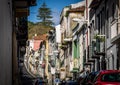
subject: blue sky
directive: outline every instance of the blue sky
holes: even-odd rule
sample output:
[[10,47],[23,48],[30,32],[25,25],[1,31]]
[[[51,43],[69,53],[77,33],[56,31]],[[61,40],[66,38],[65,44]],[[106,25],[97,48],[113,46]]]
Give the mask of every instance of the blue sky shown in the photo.
[[41,5],[42,5],[44,1],[46,2],[48,8],[51,8],[53,19],[53,23],[54,21],[55,25],[58,25],[59,23],[60,18],[59,20],[60,16],[60,14],[62,10],[65,6],[69,6],[71,4],[76,3],[81,1],[82,0],[37,0],[37,6],[30,7],[30,15],[28,16],[28,20],[34,22],[34,23],[37,22],[41,21],[36,19],[38,18],[35,16],[37,16],[39,7],[41,7]]

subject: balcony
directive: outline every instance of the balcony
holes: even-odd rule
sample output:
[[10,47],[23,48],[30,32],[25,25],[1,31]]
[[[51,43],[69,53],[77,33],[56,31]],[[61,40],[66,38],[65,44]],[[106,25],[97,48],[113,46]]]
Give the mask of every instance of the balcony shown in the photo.
[[100,56],[98,55],[92,55],[92,58],[95,59],[100,59]]
[[113,23],[111,27],[111,41],[114,45],[115,44],[120,42],[120,19],[118,19],[118,21],[113,22]]
[[102,55],[100,56],[105,56],[105,52],[99,52],[95,51],[95,53],[94,51],[95,55],[100,55],[98,56]]
[[120,41],[120,34],[117,35],[113,38],[111,40],[112,43],[119,43]]
[[88,59],[88,62],[93,62],[94,64],[95,60],[93,59]]
[[64,38],[64,42],[72,42],[72,38],[66,38],[68,37]]
[[15,16],[18,17],[28,16],[29,14],[29,8],[28,7],[32,6],[36,6],[36,0],[15,0],[14,4],[15,12]]

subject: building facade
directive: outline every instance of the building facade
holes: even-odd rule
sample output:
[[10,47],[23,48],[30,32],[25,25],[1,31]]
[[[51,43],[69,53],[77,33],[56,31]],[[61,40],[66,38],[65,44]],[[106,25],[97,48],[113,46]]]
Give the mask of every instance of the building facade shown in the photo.
[[[20,83],[19,80],[19,71],[20,63],[17,63],[20,61],[22,54],[26,53],[25,52],[25,48],[24,47],[26,43],[27,35],[27,26],[26,28],[27,20],[28,12],[19,11],[19,14],[18,11],[18,7],[20,10],[20,7],[24,5],[25,8],[30,8],[28,7],[32,5],[35,3],[31,4],[31,1],[33,0],[27,1],[24,2],[27,3],[27,7],[26,4],[20,4],[23,1],[19,0],[19,2],[18,2],[15,0],[1,0],[0,3],[1,14],[0,15],[0,23],[1,21],[0,28],[1,26],[0,33],[0,37],[1,43],[0,48],[1,46],[0,53],[0,59],[1,57],[0,64],[0,69],[1,67],[0,74],[0,85],[18,85]],[[24,23],[24,28],[23,25],[22,24],[20,20],[23,20]],[[21,55],[19,54],[20,52],[21,54]],[[19,15],[19,20],[18,18]],[[23,27],[24,29],[22,29]],[[18,5],[19,4],[19,7]],[[22,30],[22,33],[21,31]]]
[[[99,1],[97,1],[93,0],[90,5],[90,26],[89,24],[91,31],[91,41],[93,52],[91,52],[93,56],[91,57],[95,58],[95,65],[94,70],[111,69],[119,69],[119,44],[118,46],[119,40],[119,10],[119,0],[112,1],[112,2],[107,0]],[[118,38],[116,38],[117,36]]]

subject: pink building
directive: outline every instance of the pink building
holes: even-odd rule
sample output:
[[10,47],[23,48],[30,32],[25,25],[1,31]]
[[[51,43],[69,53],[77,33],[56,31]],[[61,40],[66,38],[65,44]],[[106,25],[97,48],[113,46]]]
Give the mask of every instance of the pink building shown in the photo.
[[30,45],[33,50],[36,51],[40,48],[40,45],[43,40],[46,40],[46,34],[42,34],[44,35],[35,36],[32,40],[28,40],[30,41]]
[[34,52],[35,51],[39,49],[40,45],[40,43],[43,41],[38,39],[35,40],[34,38],[33,44],[34,42],[33,47]]

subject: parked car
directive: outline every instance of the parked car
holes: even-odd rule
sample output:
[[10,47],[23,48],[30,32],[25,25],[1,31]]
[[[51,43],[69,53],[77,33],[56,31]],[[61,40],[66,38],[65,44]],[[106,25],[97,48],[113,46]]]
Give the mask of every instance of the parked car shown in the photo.
[[88,74],[87,74],[84,79],[80,82],[80,85],[92,85],[93,83],[93,81],[95,77],[99,72],[92,72]]
[[93,84],[94,85],[120,85],[120,70],[102,70],[104,71],[100,71],[98,75],[96,76],[94,81]]

